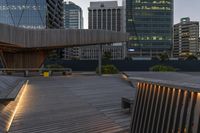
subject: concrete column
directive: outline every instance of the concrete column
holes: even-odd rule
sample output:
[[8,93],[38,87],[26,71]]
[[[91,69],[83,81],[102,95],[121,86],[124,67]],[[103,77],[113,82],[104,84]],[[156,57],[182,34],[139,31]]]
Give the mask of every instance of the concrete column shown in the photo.
[[99,74],[101,77],[102,73],[102,44],[99,44],[99,48],[98,55],[99,53],[98,58],[98,62]]

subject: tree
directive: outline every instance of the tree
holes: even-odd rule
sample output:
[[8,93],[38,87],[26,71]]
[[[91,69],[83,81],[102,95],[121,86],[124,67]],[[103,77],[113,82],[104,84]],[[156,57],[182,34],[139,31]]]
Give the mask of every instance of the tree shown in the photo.
[[110,51],[105,51],[107,52],[104,52],[103,56],[103,60],[111,60],[112,59],[112,55]]
[[158,57],[160,61],[164,61],[169,60],[169,56],[167,52],[164,52],[160,54],[159,57]]

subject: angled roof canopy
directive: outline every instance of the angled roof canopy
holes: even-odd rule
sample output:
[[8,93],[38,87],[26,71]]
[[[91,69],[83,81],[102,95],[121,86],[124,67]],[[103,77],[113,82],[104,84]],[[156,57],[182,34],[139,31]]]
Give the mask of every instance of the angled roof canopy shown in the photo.
[[122,42],[128,41],[128,34],[126,33],[109,31],[101,30],[95,30],[75,29],[28,29],[20,28],[4,24],[0,24],[0,45],[10,46],[14,46],[24,48],[51,48],[60,47],[58,48],[65,47],[79,46],[90,45],[104,44]]

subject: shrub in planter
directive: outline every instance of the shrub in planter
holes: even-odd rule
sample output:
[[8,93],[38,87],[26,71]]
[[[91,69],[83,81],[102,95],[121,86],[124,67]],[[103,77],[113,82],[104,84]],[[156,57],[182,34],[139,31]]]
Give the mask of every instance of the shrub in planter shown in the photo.
[[170,66],[160,65],[154,65],[156,66],[152,66],[150,69],[150,71],[159,72],[175,72],[176,70],[176,69]]
[[[102,74],[118,74],[119,72],[119,70],[113,65],[103,65],[102,68]],[[99,72],[99,68],[97,68],[96,71],[97,75]]]
[[50,65],[46,65],[45,68],[53,69],[60,68],[65,68],[61,65],[57,64],[48,64]]

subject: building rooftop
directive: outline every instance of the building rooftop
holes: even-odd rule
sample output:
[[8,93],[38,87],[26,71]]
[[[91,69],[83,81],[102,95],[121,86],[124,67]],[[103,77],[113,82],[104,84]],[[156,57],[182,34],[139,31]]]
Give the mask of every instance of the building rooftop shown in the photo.
[[135,92],[134,88],[131,87],[128,83],[123,80],[118,76],[101,76],[103,77],[95,76],[74,76],[62,77],[58,76],[47,78],[39,77],[35,77],[29,78],[29,84],[25,90],[24,95],[20,103],[16,114],[10,129],[9,132],[12,133],[25,133],[40,132],[57,133],[61,132],[76,133],[94,133],[105,132],[109,133],[124,132],[122,133],[129,132],[129,129],[131,117],[130,113],[122,111],[121,106],[121,97],[125,96],[128,97],[133,97]]

